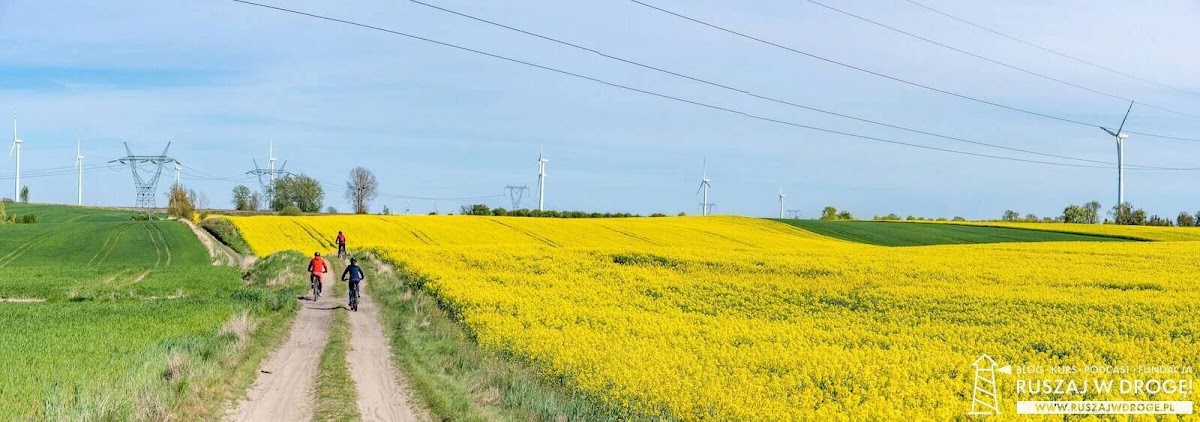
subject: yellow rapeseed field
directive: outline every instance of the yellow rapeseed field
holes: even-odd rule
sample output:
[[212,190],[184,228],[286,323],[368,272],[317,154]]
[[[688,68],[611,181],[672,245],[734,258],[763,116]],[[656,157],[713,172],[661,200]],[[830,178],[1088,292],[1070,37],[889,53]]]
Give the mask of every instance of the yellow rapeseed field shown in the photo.
[[[834,240],[771,221],[732,217],[699,217],[581,220],[447,216],[336,216],[280,217],[231,217],[259,256],[286,249],[329,251],[338,229],[346,232],[352,248],[372,248],[425,279],[425,287],[454,309],[483,346],[509,351],[577,388],[629,409],[688,420],[855,420],[888,419],[940,420],[963,417],[971,407],[974,358],[985,352],[1004,365],[1200,365],[1200,286],[1200,244],[1163,242],[985,244],[887,248]],[[1149,394],[1087,393],[1032,393],[1021,396],[1013,386],[1023,375],[998,377],[1002,403],[1008,412],[1014,400],[1149,399]]]

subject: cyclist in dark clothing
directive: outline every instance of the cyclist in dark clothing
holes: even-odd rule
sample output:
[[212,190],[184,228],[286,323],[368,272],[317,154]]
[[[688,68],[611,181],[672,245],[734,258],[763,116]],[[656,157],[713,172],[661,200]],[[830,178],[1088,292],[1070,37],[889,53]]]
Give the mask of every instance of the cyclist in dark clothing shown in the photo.
[[351,258],[350,265],[346,267],[341,278],[344,281],[349,281],[348,288],[351,293],[355,298],[359,296],[359,286],[361,281],[365,280],[365,275],[361,267],[357,266],[357,258]]

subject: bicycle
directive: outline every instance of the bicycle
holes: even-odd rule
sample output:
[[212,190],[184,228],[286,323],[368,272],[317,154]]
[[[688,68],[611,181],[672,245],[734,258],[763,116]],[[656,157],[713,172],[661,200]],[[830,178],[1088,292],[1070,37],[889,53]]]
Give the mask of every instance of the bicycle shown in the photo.
[[338,257],[341,259],[345,259],[349,256],[348,252],[344,243],[340,244],[338,244]]
[[313,294],[313,301],[316,301],[320,296],[321,284],[320,275],[314,274],[310,274],[310,286],[312,290]]
[[357,282],[351,282],[349,292],[349,306],[351,310],[356,312],[358,309],[359,292],[361,280]]

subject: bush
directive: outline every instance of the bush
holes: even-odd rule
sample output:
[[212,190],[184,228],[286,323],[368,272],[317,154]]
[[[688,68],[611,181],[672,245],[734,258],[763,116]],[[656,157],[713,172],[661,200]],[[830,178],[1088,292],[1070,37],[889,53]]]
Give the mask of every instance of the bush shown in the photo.
[[15,218],[15,223],[26,224],[30,224],[37,223],[37,219],[36,215],[32,214],[26,214]]
[[190,221],[193,220],[196,212],[196,203],[197,195],[195,191],[184,189],[180,184],[174,184],[171,189],[167,211],[168,216]]
[[145,213],[137,213],[131,216],[132,221],[153,221],[162,220],[161,216],[157,214]]
[[278,213],[278,215],[283,216],[298,216],[303,215],[303,211],[298,207],[294,205],[287,205],[281,209]]

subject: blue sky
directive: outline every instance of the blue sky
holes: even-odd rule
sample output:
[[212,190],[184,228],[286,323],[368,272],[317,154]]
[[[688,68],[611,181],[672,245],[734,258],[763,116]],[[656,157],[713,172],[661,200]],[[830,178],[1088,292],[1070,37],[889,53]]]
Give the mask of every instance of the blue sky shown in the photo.
[[[1062,167],[980,158],[867,141],[770,123],[657,98],[408,39],[220,0],[193,2],[126,2],[0,1],[0,111],[18,113],[24,173],[73,165],[76,133],[82,138],[86,166],[124,156],[123,140],[138,153],[155,153],[171,140],[171,154],[196,172],[240,180],[255,160],[264,163],[270,139],[289,170],[310,174],[329,186],[325,203],[346,210],[340,186],[355,165],[375,171],[386,194],[376,205],[419,212],[456,210],[461,201],[405,200],[397,196],[455,198],[502,194],[505,184],[536,186],[537,151],[543,144],[548,157],[547,204],[551,208],[608,211],[696,213],[702,160],[707,157],[718,213],[774,216],[780,185],[788,195],[788,206],[810,217],[829,204],[863,217],[886,214],[996,218],[1006,209],[1057,216],[1066,204],[1100,200],[1107,209],[1115,200],[1116,169]],[[1115,161],[1115,144],[1098,129],[1054,122],[933,93],[854,72],[698,26],[627,1],[489,2],[430,0],[434,4],[593,48],[610,54],[794,102],[939,133],[1030,150],[1104,161]],[[806,2],[646,1],[815,54],[929,85],[1058,116],[1117,125],[1128,103],[1049,82],[892,33]],[[1122,71],[1200,93],[1194,40],[1200,39],[1200,5],[1186,1],[1154,2],[1154,6],[1118,1],[995,2],[926,0],[925,4],[1013,35]],[[412,33],[636,87],[793,122],[941,148],[1032,159],[1046,158],[964,144],[869,125],[789,107],[638,68],[403,1],[294,2],[269,3]],[[827,0],[829,4],[967,50],[1089,87],[1200,115],[1200,97],[1124,78],[1003,39],[904,2]],[[1126,171],[1126,199],[1150,212],[1170,216],[1200,208],[1192,189],[1197,172]],[[1127,164],[1200,168],[1200,143],[1134,137],[1126,143]],[[128,169],[97,168],[84,174],[86,204],[131,205],[135,197]],[[1200,139],[1200,120],[1136,106],[1126,128]],[[36,201],[74,203],[76,178],[72,174],[22,178]],[[234,182],[185,177],[184,183],[205,194],[214,206],[227,206]],[[0,196],[12,196],[13,161],[0,161]],[[485,201],[508,208],[507,198]]]

